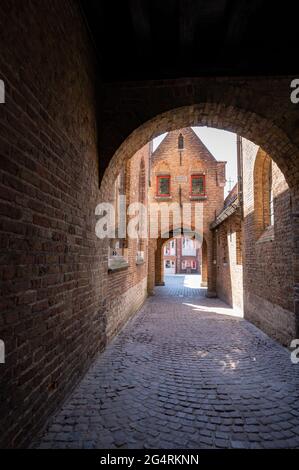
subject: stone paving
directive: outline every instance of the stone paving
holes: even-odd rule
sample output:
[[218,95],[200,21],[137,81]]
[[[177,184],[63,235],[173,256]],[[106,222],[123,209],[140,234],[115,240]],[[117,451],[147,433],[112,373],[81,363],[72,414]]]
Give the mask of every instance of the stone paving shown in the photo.
[[204,297],[207,289],[200,287],[201,281],[201,275],[190,275],[168,275],[164,276],[165,285],[168,289],[156,287],[156,294],[160,296],[167,297],[171,296],[180,297]]
[[245,320],[220,300],[202,298],[204,291],[199,289],[195,297],[194,288],[186,287],[185,281],[177,279],[182,288],[169,278],[165,287],[156,288],[156,295],[148,299],[144,306],[100,356],[72,395],[49,425],[47,431],[34,446],[41,448],[118,448],[123,449],[146,448],[164,449],[189,448],[299,448],[299,365],[291,364],[290,353]]

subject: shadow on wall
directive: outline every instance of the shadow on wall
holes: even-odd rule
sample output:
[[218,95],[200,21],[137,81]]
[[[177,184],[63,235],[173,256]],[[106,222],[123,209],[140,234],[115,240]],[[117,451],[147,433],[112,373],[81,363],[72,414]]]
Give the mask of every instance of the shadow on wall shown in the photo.
[[256,233],[256,226],[255,213],[252,212],[244,218],[244,269],[243,273],[244,297],[244,314],[246,319],[252,322],[272,337],[288,347],[291,340],[296,337],[296,321],[294,309],[294,278],[292,222],[290,207],[290,190],[283,192],[274,199],[274,209],[275,213],[274,226],[268,228],[261,235]]
[[218,297],[229,304],[230,306],[234,307],[233,292],[232,280],[231,269],[231,260],[229,247],[228,240],[229,235],[227,232],[225,227],[221,227],[217,233],[215,242],[216,244],[216,250],[217,256],[216,260],[217,264],[217,275],[216,288]]

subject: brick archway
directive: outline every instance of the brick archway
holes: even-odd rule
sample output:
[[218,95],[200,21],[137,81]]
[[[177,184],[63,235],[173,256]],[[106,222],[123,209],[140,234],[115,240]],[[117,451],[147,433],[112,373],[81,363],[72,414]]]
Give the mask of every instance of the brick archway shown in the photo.
[[[149,245],[148,247],[149,253],[148,257],[149,261],[148,272],[148,290],[151,295],[155,285],[158,286],[164,285],[164,274],[162,258],[162,251],[165,244],[174,237],[174,232],[179,229],[181,230],[181,226],[174,229],[170,228],[169,235],[165,238],[160,235],[157,239],[149,241]],[[202,251],[202,283],[200,287],[207,287],[207,297],[216,297],[215,293],[216,289],[213,260],[213,242],[212,233],[204,233],[202,237],[202,243],[201,247]]]
[[[143,146],[155,137],[166,132],[190,126],[203,126],[212,127],[233,132],[253,142],[260,147],[269,155],[281,170],[290,188],[292,199],[293,246],[294,310],[296,317],[296,331],[299,335],[299,247],[296,234],[299,230],[299,149],[291,140],[283,129],[279,127],[271,120],[249,110],[220,102],[216,103],[205,102],[173,109],[160,114],[144,123],[134,130],[125,140],[114,154],[107,169],[104,174],[102,181],[100,195],[107,195],[109,191],[110,181],[117,173],[123,164],[129,159]],[[149,292],[154,284],[152,276],[150,274]],[[210,259],[212,270],[212,253]],[[156,250],[158,245],[156,240]]]
[[[213,248],[212,245],[207,243],[208,234],[205,234],[202,239],[201,247],[201,282],[200,287],[208,288],[208,295],[213,296],[215,295],[215,286],[213,282],[211,261],[212,259],[212,252]],[[164,279],[163,252],[164,247],[167,242],[175,238],[172,232],[167,239],[163,238],[159,238],[154,248],[155,270],[155,279],[156,285],[164,285]],[[209,261],[209,256],[210,258],[210,264]]]
[[299,169],[299,149],[292,142],[286,133],[271,120],[265,118],[251,111],[234,106],[221,103],[202,103],[173,109],[159,115],[144,123],[134,130],[115,152],[103,177],[101,187],[103,191],[109,187],[109,181],[112,173],[116,175],[119,168],[124,161],[132,157],[135,153],[152,139],[165,132],[191,126],[205,126],[233,132],[255,143],[271,156],[285,176],[290,188],[298,186],[299,173],[294,172],[294,168]]

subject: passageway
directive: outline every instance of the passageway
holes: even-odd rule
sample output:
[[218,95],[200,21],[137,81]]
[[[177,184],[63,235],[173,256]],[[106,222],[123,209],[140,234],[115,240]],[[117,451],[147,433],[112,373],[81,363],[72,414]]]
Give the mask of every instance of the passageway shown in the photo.
[[187,275],[181,274],[175,275],[164,275],[164,282],[166,288],[160,287],[156,287],[156,292],[159,296],[163,296],[192,297],[204,297],[206,293],[207,289],[200,287],[201,283],[201,276],[196,274],[191,274]]
[[[286,4],[271,5],[271,22],[267,0],[249,2],[233,0],[153,2],[118,2],[73,0],[29,1],[0,1],[1,49],[0,74],[0,392],[1,414],[0,448],[28,448],[48,423],[48,431],[36,445],[44,447],[277,447],[299,447],[299,365],[292,365],[289,352],[261,333],[256,326],[287,348],[299,335],[299,88],[295,60],[297,15]],[[195,278],[168,279],[164,287],[164,274],[202,274],[201,282],[194,286]],[[235,134],[233,148],[216,138],[218,132]],[[184,237],[179,250],[177,245],[163,258],[165,243]],[[212,131],[215,147],[204,144],[203,131]],[[246,321],[215,297],[243,310]],[[139,209],[146,208],[144,220],[136,220]],[[151,224],[152,205],[158,210]],[[282,33],[281,24],[288,24],[287,33]],[[158,148],[153,142],[165,135]],[[227,170],[234,159],[236,171]],[[191,241],[203,242],[201,248]]]
[[96,362],[61,410],[52,421],[36,446],[42,448],[254,448],[299,447],[299,370],[290,360],[290,353],[251,324],[239,317],[237,313],[218,299],[203,298],[204,290],[193,289],[191,280],[182,276],[170,276],[166,282],[166,286],[156,288],[155,295],[149,298],[139,312],[110,344]]

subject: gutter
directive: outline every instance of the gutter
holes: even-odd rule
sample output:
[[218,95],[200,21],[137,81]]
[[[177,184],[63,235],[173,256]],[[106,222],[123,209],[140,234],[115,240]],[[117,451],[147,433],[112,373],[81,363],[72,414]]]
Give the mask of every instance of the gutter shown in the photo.
[[233,201],[226,207],[222,210],[220,214],[216,217],[215,221],[210,224],[210,229],[213,230],[226,220],[229,217],[235,213],[241,206],[240,201],[238,195],[237,195]]

